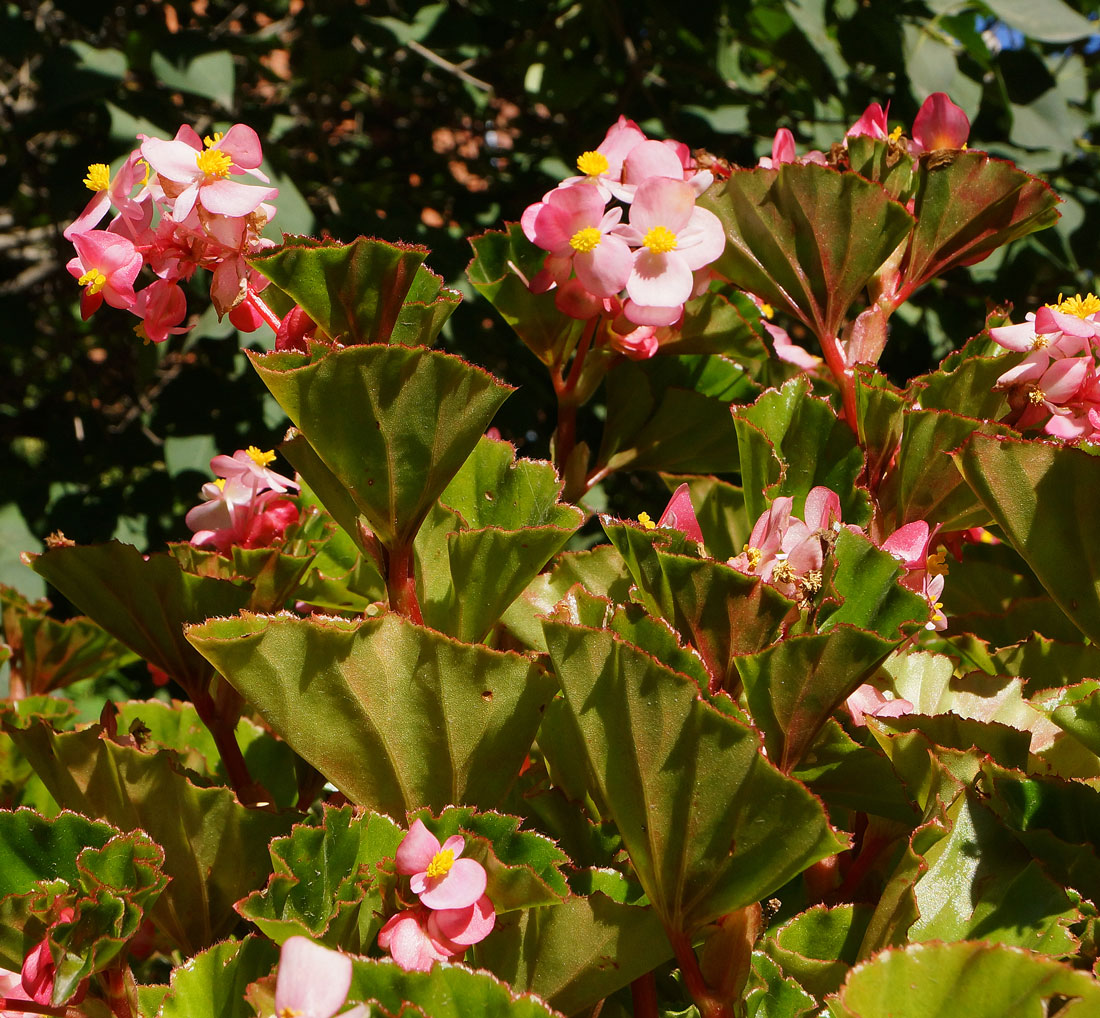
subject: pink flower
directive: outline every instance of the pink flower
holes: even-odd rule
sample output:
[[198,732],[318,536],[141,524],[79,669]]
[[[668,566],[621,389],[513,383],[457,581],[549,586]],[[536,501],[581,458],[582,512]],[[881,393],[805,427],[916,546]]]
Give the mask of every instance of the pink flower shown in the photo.
[[136,299],[133,284],[144,262],[131,240],[106,231],[90,230],[72,238],[78,256],[68,262],[66,268],[84,289],[81,299],[81,314],[86,321],[104,301],[115,308],[132,308]]
[[703,537],[690,497],[690,489],[686,483],[682,483],[674,492],[656,526],[677,529],[690,539],[702,545]]
[[886,139],[889,135],[887,116],[889,108],[889,101],[885,109],[878,103],[870,104],[861,116],[846,133],[847,138],[865,136],[879,140]]
[[925,629],[941,631],[946,628],[947,622],[939,599],[943,590],[947,570],[945,550],[930,556],[929,548],[936,531],[931,529],[925,521],[915,521],[901,527],[882,542],[881,549],[893,555],[904,567],[906,571],[900,582],[904,586],[925,597],[932,612],[932,616]]
[[[625,289],[631,302],[642,307],[678,308],[691,297],[694,287],[693,273],[717,259],[725,248],[725,235],[721,223],[713,213],[695,206],[695,192],[684,181],[655,177],[647,180],[638,187],[631,210],[629,227],[622,231],[627,240],[639,245]],[[627,317],[633,319],[627,307]]]
[[614,232],[623,213],[618,207],[604,212],[604,202],[597,190],[583,184],[551,191],[543,201],[530,206],[523,214],[521,224],[527,238],[550,253],[542,269],[530,286],[536,293],[548,289],[551,283],[565,283],[573,269],[586,291],[598,297],[609,297],[621,291],[631,273],[632,257],[628,245]]
[[638,187],[653,177],[665,178],[687,182],[696,196],[702,193],[713,182],[713,174],[709,171],[696,171],[688,149],[681,143],[668,140],[664,141],[648,140],[637,145],[630,152],[623,165],[622,184],[616,191],[616,196],[628,203],[635,199]]
[[[275,1001],[275,1015],[299,1018],[332,1018],[344,1003],[351,985],[353,969],[351,959],[341,953],[316,944],[303,936],[291,936],[282,945],[276,980]],[[368,1018],[369,1010],[364,1004],[343,1013],[342,1017]]]
[[426,972],[438,961],[445,961],[457,954],[465,953],[464,947],[432,933],[430,929],[430,917],[433,913],[423,906],[398,912],[385,923],[379,933],[378,940],[379,946],[390,953],[396,963],[404,970]]
[[[20,973],[0,968],[0,998],[16,1005],[19,1001],[28,1001],[32,999],[23,989]],[[0,1009],[0,1018],[26,1018],[27,1011]]]
[[785,163],[794,163],[796,158],[795,149],[795,140],[792,132],[787,128],[778,129],[774,138],[770,158],[766,156],[759,158],[758,167],[771,169]]
[[433,910],[429,915],[427,928],[430,935],[441,943],[450,943],[463,950],[468,946],[478,943],[487,937],[495,925],[495,910],[488,896],[483,894],[476,902],[465,908]]
[[142,321],[135,331],[149,341],[156,343],[164,342],[170,334],[181,334],[187,332],[188,328],[178,327],[187,312],[185,295],[177,283],[167,279],[158,279],[137,293],[132,310]]
[[262,160],[261,144],[257,133],[246,125],[236,124],[225,133],[201,142],[193,130],[186,127],[180,129],[174,141],[146,138],[141,147],[141,154],[156,172],[168,198],[173,201],[172,218],[178,222],[186,219],[197,203],[209,212],[234,217],[246,216],[277,195],[277,189],[253,187],[232,181],[228,177],[246,172],[266,182],[267,178],[258,169]]
[[558,186],[563,188],[586,182],[595,186],[602,200],[606,203],[612,196],[619,196],[624,161],[634,147],[647,139],[635,123],[621,115],[617,122],[608,129],[604,139],[595,151],[587,151],[578,157],[576,164],[581,176],[568,177]]
[[857,727],[866,727],[865,717],[899,717],[913,712],[915,706],[909,701],[902,698],[887,699],[877,688],[865,683],[859,686],[845,701],[845,706],[851,717],[853,724]]
[[93,197],[83,211],[63,233],[64,238],[71,241],[75,235],[94,229],[113,205],[124,219],[142,220],[148,212],[148,192],[143,188],[136,200],[131,197],[135,184],[143,183],[148,169],[142,161],[140,151],[134,150],[112,179],[106,164],[91,164],[84,182],[86,187],[93,191]]
[[416,820],[398,849],[395,858],[397,872],[411,877],[410,888],[420,899],[421,903],[431,909],[465,909],[478,901],[485,892],[487,877],[484,868],[474,860],[460,858],[465,846],[462,835],[452,835],[442,846],[421,820]]
[[255,446],[250,446],[246,449],[238,450],[231,456],[221,454],[214,457],[210,462],[211,469],[216,476],[228,479],[237,478],[245,481],[257,490],[259,486],[270,488],[278,492],[284,492],[288,490],[298,490],[299,486],[295,481],[269,469],[267,465],[275,460],[275,451],[263,451]]
[[946,93],[936,92],[927,97],[914,120],[910,150],[914,155],[938,149],[960,149],[965,147],[969,135],[970,123],[964,111],[950,100]]

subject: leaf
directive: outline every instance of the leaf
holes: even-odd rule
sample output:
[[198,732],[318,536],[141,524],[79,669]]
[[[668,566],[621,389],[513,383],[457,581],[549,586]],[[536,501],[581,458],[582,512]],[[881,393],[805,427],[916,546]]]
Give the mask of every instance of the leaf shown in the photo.
[[519,224],[508,224],[508,232],[490,231],[469,239],[475,255],[465,271],[474,288],[489,301],[534,355],[547,366],[563,363],[580,338],[585,323],[558,311],[553,293],[533,294],[523,279],[530,280],[541,270],[546,253],[527,240]]
[[606,395],[607,414],[597,462],[610,470],[641,469],[697,473],[729,472],[736,469],[736,435],[729,419],[729,404],[753,398],[760,389],[739,363],[721,356],[686,355],[678,357],[663,356],[642,362],[621,361],[608,373]]
[[760,651],[773,640],[795,604],[774,588],[725,564],[674,552],[661,547],[674,532],[649,530],[601,517],[604,530],[628,566],[648,610],[666,620],[700,655],[711,676],[712,688],[735,689],[739,681],[735,655]]
[[270,942],[258,937],[248,937],[241,941],[230,940],[219,943],[190,959],[186,964],[173,969],[170,984],[156,1018],[254,1018],[255,1012],[244,996],[248,984],[271,973],[278,959],[278,953]]
[[893,459],[901,439],[902,425],[902,413],[906,403],[906,394],[897,389],[870,364],[855,365],[853,371],[859,444],[866,452],[866,475],[877,485]]
[[698,686],[612,634],[548,619],[544,624],[548,646],[571,713],[582,735],[591,785],[605,801],[643,888],[669,933],[689,936],[707,921],[761,899],[816,861],[836,852],[843,844],[827,824],[821,805],[800,784],[779,774],[761,754],[756,733],[701,699]]
[[1007,161],[995,159],[982,152],[958,152],[948,164],[931,169],[925,159],[920,162],[914,194],[916,224],[901,264],[901,292],[906,293],[955,266],[975,264],[1008,242],[1052,225],[1058,220],[1057,197],[1049,185]]
[[455,513],[433,513],[416,541],[419,602],[426,624],[466,642],[482,641],[499,617],[586,519],[582,510],[560,502],[561,484],[552,463],[516,458],[512,443],[483,438],[440,497],[441,504]]
[[[416,282],[429,249],[416,245],[396,244],[373,238],[359,237],[347,245],[328,238],[321,241],[308,237],[287,237],[282,246],[252,256],[248,262],[294,300],[329,338],[338,339],[346,345],[394,342],[392,335],[397,327],[407,295]],[[400,330],[404,341],[415,336],[411,327],[413,319],[423,317],[416,311]],[[422,303],[424,280],[420,276],[418,299]]]
[[822,905],[814,906],[789,920],[763,940],[763,950],[803,987],[819,999],[838,990],[850,968],[858,959],[858,950],[873,911],[867,906],[846,904],[831,908]]
[[747,519],[744,493],[741,488],[711,476],[665,474],[662,478],[672,491],[685,482],[689,487],[691,502],[703,535],[708,555],[717,561],[725,561],[741,552],[750,535],[752,522]]
[[172,754],[143,752],[108,740],[98,724],[76,732],[56,733],[40,720],[24,721],[24,727],[14,727],[9,714],[2,724],[62,806],[113,824],[123,831],[142,829],[164,849],[164,871],[172,881],[151,912],[152,921],[183,951],[190,953],[224,935],[237,921],[232,905],[262,882],[268,870],[263,851],[270,839],[288,829],[296,816],[243,808],[227,787],[200,788],[173,767]]
[[32,568],[115,638],[191,692],[204,691],[213,672],[184,640],[183,625],[215,616],[233,615],[247,603],[251,593],[249,585],[187,574],[171,556],[156,554],[144,557],[134,547],[113,542],[97,545],[56,547],[30,559]]
[[539,998],[529,994],[514,994],[508,986],[486,972],[476,972],[457,964],[434,965],[428,973],[401,970],[393,961],[353,960],[353,975],[348,1000],[376,1002],[387,1016],[398,1018],[410,1004],[428,1018],[469,1018],[472,1014],[482,1018],[553,1018],[556,1014]]
[[921,944],[884,952],[853,969],[837,997],[827,1001],[831,1018],[954,1018],[960,1014],[973,1018],[1042,1018],[1045,1000],[1059,995],[1074,998],[1058,1012],[1060,1018],[1083,1018],[1100,1005],[1100,985],[1087,973],[1073,970],[1067,965],[1015,948],[981,942],[952,944]]
[[1100,642],[1100,536],[1093,525],[1095,491],[1100,490],[1100,459],[1078,449],[1036,440],[1001,438],[977,432],[952,455],[960,471],[1002,531],[1069,619],[1094,642]]
[[1100,682],[1090,680],[1068,688],[1055,701],[1057,705],[1049,708],[1051,720],[1061,728],[1073,735],[1086,746],[1095,753],[1100,754],[1100,689]]
[[268,937],[280,944],[293,935],[303,935],[331,947],[362,954],[371,949],[382,924],[382,899],[376,885],[381,862],[393,858],[406,832],[387,817],[372,813],[356,815],[351,807],[337,808],[325,807],[320,827],[302,824],[295,826],[287,837],[274,839],[269,848],[273,870],[265,889],[254,891],[236,906],[240,915],[254,923]]
[[785,977],[782,970],[763,951],[753,951],[751,958],[751,970],[745,996],[748,1018],[808,1018],[816,1006],[814,1000],[792,979]]
[[[124,835],[115,828],[65,811],[50,821],[27,809],[0,812],[0,962],[18,973],[29,950],[47,934],[56,968],[52,1002],[62,1004],[74,994],[80,982],[95,972],[104,970],[117,958],[169,881],[162,871],[164,852],[143,832]],[[55,923],[63,907],[74,908],[73,919],[64,923]]]
[[1025,0],[986,0],[987,5],[997,18],[1035,40],[1052,43],[1074,42],[1096,34],[1097,25],[1061,0],[1045,3],[1040,10]]
[[554,1009],[569,1015],[578,1014],[670,959],[673,951],[653,910],[622,904],[597,891],[587,897],[571,896],[559,904],[500,915],[491,935],[475,948],[476,961],[515,988],[538,994]]
[[882,186],[889,196],[906,203],[910,196],[914,179],[913,161],[900,147],[883,139],[876,139],[866,135],[845,138],[849,166],[852,171]]
[[839,420],[827,402],[811,394],[811,383],[807,376],[800,375],[785,383],[779,390],[767,390],[751,406],[734,408],[733,419],[737,434],[743,487],[749,519],[754,523],[766,509],[768,502],[781,495],[794,496],[793,514],[798,518],[802,515],[806,494],[815,486],[826,486],[840,497],[844,522],[865,525],[870,517],[866,493],[854,489],[855,482],[863,468],[863,454],[850,428]]
[[709,291],[685,304],[684,317],[667,342],[662,341],[659,351],[660,357],[690,354],[703,355],[719,354],[749,369],[753,376],[758,376],[769,362],[770,355],[764,341],[759,309],[745,293],[736,292],[726,295]]
[[913,228],[913,218],[879,186],[855,174],[812,165],[785,164],[777,169],[734,170],[724,185],[714,185],[699,202],[719,215],[728,236],[725,252],[713,267],[734,284],[799,319],[818,337],[836,337],[848,312],[882,264]]
[[504,798],[533,742],[541,713],[552,694],[552,680],[536,664],[518,655],[460,643],[391,614],[360,620],[250,616],[214,621],[188,630],[188,638],[262,715],[271,728],[354,802],[396,818],[423,805],[437,810],[454,803],[493,808]]
[[422,265],[417,270],[412,286],[398,314],[398,319],[389,338],[389,342],[412,346],[417,345],[430,346],[435,343],[445,323],[461,302],[462,294],[444,286],[442,278]]
[[227,110],[234,110],[235,84],[233,56],[227,49],[199,54],[182,66],[171,61],[157,52],[152,53],[150,59],[150,70],[168,90],[181,91],[211,99]]
[[[498,408],[513,389],[458,358],[428,349],[373,345],[332,350],[310,364],[296,354],[250,354],[257,372],[330,472],[339,480],[380,541],[388,547],[407,547],[434,502],[470,454]],[[346,523],[321,491],[324,502],[342,526]],[[319,485],[306,473],[306,479],[316,491]],[[333,406],[341,407],[341,414],[330,413]]]
[[886,640],[874,633],[842,624],[825,633],[811,633],[788,637],[756,653],[738,656],[735,664],[744,684],[745,696],[754,721],[763,733],[768,756],[783,773],[790,773],[809,749],[825,722],[853,691],[874,672],[897,644],[898,640]]

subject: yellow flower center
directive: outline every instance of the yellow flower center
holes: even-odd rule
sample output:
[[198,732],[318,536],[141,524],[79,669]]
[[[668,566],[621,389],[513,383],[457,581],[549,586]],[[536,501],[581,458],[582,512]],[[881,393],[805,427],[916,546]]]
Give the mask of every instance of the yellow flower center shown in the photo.
[[216,478],[213,483],[220,490],[224,490],[226,482],[226,478]]
[[742,549],[748,560],[749,571],[753,571],[759,567],[762,557],[762,552],[759,548],[751,547],[746,544]]
[[643,511],[638,517],[638,524],[647,530],[652,530],[656,529],[656,524],[652,519],[648,513]]
[[655,226],[649,230],[643,239],[643,245],[656,254],[667,253],[676,249],[677,245],[677,235],[663,226]]
[[205,176],[215,178],[224,178],[228,176],[232,165],[232,157],[217,149],[210,148],[196,154],[196,165]]
[[301,1011],[288,1006],[284,1006],[278,1013],[277,1018],[298,1018],[304,1013]]
[[1090,292],[1087,296],[1083,297],[1079,294],[1064,300],[1059,293],[1059,302],[1054,308],[1059,311],[1083,319],[1100,311],[1100,298]]
[[99,192],[108,189],[110,182],[110,173],[109,168],[106,164],[100,163],[89,164],[87,176],[83,180],[84,185],[90,190],[94,192]]
[[205,146],[208,148],[215,146],[223,137],[223,132],[215,132],[213,136],[205,136],[203,140]]
[[1042,405],[1046,399],[1045,394],[1039,387],[1033,387],[1028,393],[1028,400],[1032,405],[1037,406]]
[[246,451],[248,456],[260,467],[265,467],[276,459],[274,451],[262,451],[254,445],[250,445]]
[[946,559],[947,553],[945,549],[941,550],[927,557],[926,564],[926,568],[928,573],[933,576],[948,574],[949,568]]
[[92,295],[98,294],[107,283],[107,276],[99,270],[93,268],[85,272],[78,280],[78,284],[87,288],[87,292]]
[[898,142],[902,134],[902,127],[899,125],[893,129],[888,137],[889,142],[894,143]]
[[450,849],[444,849],[434,855],[425,872],[428,878],[437,878],[445,876],[451,869],[454,863],[454,852]]
[[587,151],[578,157],[576,164],[580,173],[590,177],[596,177],[607,172],[609,168],[609,162],[604,154],[594,151]]
[[578,231],[571,237],[570,242],[571,247],[578,252],[583,253],[591,252],[598,246],[602,238],[600,230],[595,227],[587,227]]
[[761,302],[759,309],[761,316],[768,320],[774,319],[774,307],[766,302]]
[[1049,341],[1045,335],[1040,335],[1035,338],[1032,345],[1032,349],[1037,350],[1046,349],[1049,345]]
[[787,561],[781,561],[774,567],[772,575],[773,580],[783,583],[791,582],[796,577],[793,569]]

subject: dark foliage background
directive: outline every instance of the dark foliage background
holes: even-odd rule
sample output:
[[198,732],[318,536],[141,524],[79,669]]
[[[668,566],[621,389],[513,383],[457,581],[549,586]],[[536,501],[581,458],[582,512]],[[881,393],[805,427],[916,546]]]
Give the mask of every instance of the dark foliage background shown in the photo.
[[[160,346],[143,346],[132,333],[132,316],[106,308],[82,324],[61,231],[89,198],[81,182],[90,162],[112,162],[134,147],[138,130],[170,137],[184,121],[202,133],[244,121],[261,132],[270,171],[281,189],[275,224],[288,232],[328,232],[344,240],[362,234],[421,242],[434,249],[428,264],[461,288],[469,235],[518,217],[623,112],[656,136],[672,136],[746,165],[768,150],[776,127],[790,126],[802,147],[828,148],[870,101],[890,102],[890,122],[909,125],[924,95],[945,90],[972,116],[971,143],[1044,175],[1065,199],[1061,224],[923,292],[895,327],[883,366],[900,380],[919,372],[981,328],[988,299],[1014,302],[1021,312],[1064,293],[1094,289],[1100,214],[1097,0],[904,0],[803,0],[678,4],[655,0],[399,2],[95,2],[0,3],[0,562],[0,580],[40,594],[37,580],[16,558],[56,528],[81,542],[119,537],[144,548],[187,536],[183,521],[215,452],[277,442],[285,423],[246,364],[241,345],[271,343],[270,335],[243,336],[205,310],[201,284],[194,290],[195,329]],[[484,303],[473,299],[458,309],[446,331],[446,345],[522,386],[497,423],[526,455],[545,455],[553,418],[551,393],[539,367]]]

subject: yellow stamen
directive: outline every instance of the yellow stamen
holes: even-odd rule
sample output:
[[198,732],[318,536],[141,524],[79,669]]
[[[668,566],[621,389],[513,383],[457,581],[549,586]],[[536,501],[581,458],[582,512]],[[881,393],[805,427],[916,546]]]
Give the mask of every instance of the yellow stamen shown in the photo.
[[78,284],[87,288],[87,293],[93,295],[98,294],[107,283],[107,276],[97,269],[93,268],[85,272],[78,280]]
[[602,237],[600,230],[596,227],[587,227],[576,232],[570,239],[570,244],[573,249],[581,253],[587,253],[592,251],[600,244]]
[[1045,393],[1037,387],[1033,387],[1028,393],[1028,402],[1036,406],[1043,404],[1046,398]]
[[226,478],[215,478],[213,482],[219,490],[224,490],[226,482]]
[[274,451],[262,451],[254,445],[250,445],[246,451],[248,456],[260,467],[265,467],[276,459]]
[[220,150],[211,148],[196,154],[196,165],[205,176],[215,178],[224,178],[228,176],[232,165],[232,157]]
[[655,226],[649,230],[643,239],[643,245],[656,254],[667,253],[676,249],[677,245],[677,235],[663,226]]
[[1079,294],[1063,300],[1060,293],[1059,302],[1054,308],[1059,311],[1083,319],[1100,311],[1100,298],[1090,292],[1087,296],[1083,297]]
[[902,127],[899,125],[894,128],[890,133],[888,137],[888,141],[895,144],[899,141],[902,134]]
[[450,870],[454,863],[454,852],[450,849],[444,849],[434,855],[425,872],[428,878],[438,878],[446,875]]
[[96,192],[107,190],[110,184],[110,173],[109,168],[106,164],[100,163],[89,164],[87,176],[83,180],[84,185],[91,191]]
[[211,148],[223,139],[223,132],[215,132],[213,136],[205,136],[203,140],[204,144],[207,148]]
[[929,575],[935,576],[948,574],[949,568],[946,559],[947,553],[944,548],[933,554],[928,556],[926,560],[926,568]]
[[594,151],[587,151],[578,157],[576,164],[580,173],[590,177],[596,177],[607,172],[609,168],[609,162],[604,154]]
[[821,587],[823,578],[820,570],[811,570],[803,577],[799,581],[804,593],[808,596],[815,594]]
[[656,524],[649,515],[648,513],[643,511],[638,517],[638,524],[647,530],[652,530],[656,529]]
[[1049,341],[1045,335],[1036,336],[1036,337],[1032,345],[1032,349],[1037,350],[1046,349],[1049,345]]
[[793,569],[787,561],[780,561],[774,568],[772,574],[772,580],[784,583],[789,583],[796,577]]
[[759,548],[750,547],[747,543],[742,549],[748,560],[749,571],[753,571],[758,568],[762,559],[762,552]]
[[298,1018],[305,1013],[303,1012],[285,1005],[278,1013],[277,1018]]
[[151,170],[150,164],[145,159],[139,159],[137,163],[144,166],[144,175],[141,183],[143,187],[148,184],[150,176]]
[[766,302],[761,302],[759,306],[759,310],[762,317],[768,320],[773,319],[775,313],[773,306]]

